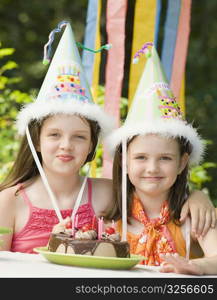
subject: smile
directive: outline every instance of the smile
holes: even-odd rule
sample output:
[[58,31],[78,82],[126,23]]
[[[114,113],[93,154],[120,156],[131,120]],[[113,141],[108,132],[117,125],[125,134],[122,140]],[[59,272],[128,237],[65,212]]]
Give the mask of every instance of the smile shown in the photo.
[[152,177],[143,177],[143,179],[145,179],[147,181],[158,181],[163,179],[163,177],[154,176]]
[[64,162],[68,162],[74,159],[74,157],[70,155],[58,155],[57,158],[62,161]]

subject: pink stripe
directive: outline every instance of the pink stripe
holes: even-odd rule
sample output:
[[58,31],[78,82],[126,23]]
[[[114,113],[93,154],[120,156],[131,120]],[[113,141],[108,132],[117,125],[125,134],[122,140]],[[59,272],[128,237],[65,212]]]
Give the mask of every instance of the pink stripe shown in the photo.
[[178,113],[179,111],[179,110],[171,106],[166,105],[168,106],[160,105],[159,108],[166,108],[177,111]]
[[[127,0],[107,0],[107,27],[108,43],[112,43],[112,47],[108,54],[108,58],[106,67],[105,86],[105,105],[104,107],[107,112],[114,116],[116,122],[116,126],[119,126],[120,115],[119,111],[123,77],[124,73],[124,59],[125,55],[124,51],[125,47],[125,23],[127,4]],[[112,161],[107,152],[104,148],[103,167],[103,176],[110,178],[112,177]]]
[[191,4],[191,0],[182,0],[182,4],[179,22],[177,37],[175,52],[174,57],[174,61],[172,70],[171,85],[171,90],[172,88],[174,94],[177,99],[179,99],[179,97],[181,86],[182,81],[185,70],[186,61],[190,30],[190,22]]

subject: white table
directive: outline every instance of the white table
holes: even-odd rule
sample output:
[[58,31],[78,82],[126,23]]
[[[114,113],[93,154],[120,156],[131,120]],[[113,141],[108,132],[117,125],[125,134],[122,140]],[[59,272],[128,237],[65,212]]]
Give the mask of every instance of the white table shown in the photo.
[[[70,266],[62,265],[58,265],[50,262],[45,259],[42,255],[38,254],[28,254],[16,252],[15,253],[7,251],[0,251],[0,278],[68,278],[140,278],[163,277],[195,277],[186,275],[171,273],[162,273],[158,271],[159,267],[149,267],[141,265],[137,265],[130,270],[117,270],[103,269],[89,268]],[[206,277],[217,277],[217,276],[203,276]]]

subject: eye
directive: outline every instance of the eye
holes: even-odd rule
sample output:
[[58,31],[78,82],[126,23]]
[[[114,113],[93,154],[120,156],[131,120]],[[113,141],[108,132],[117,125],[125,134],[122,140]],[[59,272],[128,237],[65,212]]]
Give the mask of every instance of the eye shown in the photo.
[[160,156],[160,160],[168,161],[172,160],[172,158],[168,156],[162,156],[161,158]]
[[56,137],[60,136],[60,134],[56,132],[48,134],[48,136],[52,137]]
[[75,137],[79,139],[86,140],[86,136],[80,135],[76,135]]
[[143,155],[139,155],[134,158],[137,160],[145,160],[147,158]]

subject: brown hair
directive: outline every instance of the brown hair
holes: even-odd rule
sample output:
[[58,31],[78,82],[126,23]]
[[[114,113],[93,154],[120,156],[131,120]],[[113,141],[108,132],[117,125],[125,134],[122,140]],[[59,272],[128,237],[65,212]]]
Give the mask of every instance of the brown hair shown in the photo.
[[[168,203],[169,201],[169,206],[171,219],[177,222],[180,216],[181,209],[187,198],[189,194],[188,181],[188,163],[182,173],[178,175],[176,181],[170,189]],[[121,218],[122,212],[122,147],[123,146],[119,145],[115,153],[113,164],[113,204],[111,209],[106,216],[106,218],[111,219],[117,220]],[[185,153],[191,154],[192,150],[192,146],[185,138],[181,137],[176,139],[179,144],[180,154],[181,157]],[[131,215],[131,207],[132,197],[135,189],[127,175],[127,207],[128,217],[132,216]],[[127,147],[131,143],[136,136],[135,136],[127,143]]]
[[[26,186],[30,184],[35,178],[39,173],[38,169],[35,162],[28,143],[26,135],[22,137],[22,138],[19,150],[14,163],[9,173],[3,182],[0,186],[0,191],[6,188],[12,187],[21,182],[28,181]],[[81,117],[83,119],[87,121],[90,127],[91,134],[92,150],[88,155],[86,160],[84,164],[94,159],[100,131],[100,128],[97,122]],[[34,147],[39,145],[40,134],[43,123],[49,116],[40,121],[34,120],[30,122],[28,126]],[[42,163],[41,153],[37,152],[38,157],[41,163]]]

